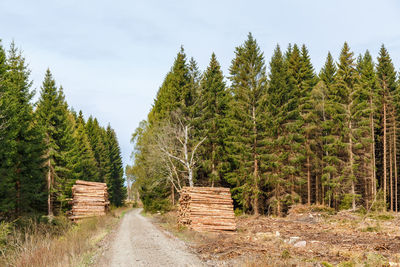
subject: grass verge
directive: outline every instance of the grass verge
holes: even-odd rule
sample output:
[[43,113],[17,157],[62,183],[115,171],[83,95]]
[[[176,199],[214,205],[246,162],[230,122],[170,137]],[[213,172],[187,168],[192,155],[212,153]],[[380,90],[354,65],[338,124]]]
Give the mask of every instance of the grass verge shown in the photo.
[[70,222],[67,218],[62,216],[56,217],[50,222],[42,219],[32,218],[20,220],[12,223],[2,223],[0,226],[0,266],[40,267],[47,266],[87,266],[91,264],[93,253],[96,251],[97,245],[110,231],[117,223],[129,207],[124,207],[112,210],[107,216],[91,218],[83,220],[76,224]]

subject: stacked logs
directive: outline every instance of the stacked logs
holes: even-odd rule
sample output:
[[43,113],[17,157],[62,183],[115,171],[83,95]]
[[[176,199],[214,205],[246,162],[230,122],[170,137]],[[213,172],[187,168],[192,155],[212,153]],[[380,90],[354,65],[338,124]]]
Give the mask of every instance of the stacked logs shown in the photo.
[[105,183],[83,181],[81,180],[77,180],[75,185],[72,188],[72,192],[73,198],[71,202],[72,204],[72,208],[70,218],[75,221],[84,218],[105,215],[109,205],[107,187]]
[[186,226],[191,229],[198,231],[210,232],[227,231],[236,231],[236,226],[233,208],[233,203],[229,188],[209,187],[184,187],[180,193],[178,217],[178,221],[179,225]]

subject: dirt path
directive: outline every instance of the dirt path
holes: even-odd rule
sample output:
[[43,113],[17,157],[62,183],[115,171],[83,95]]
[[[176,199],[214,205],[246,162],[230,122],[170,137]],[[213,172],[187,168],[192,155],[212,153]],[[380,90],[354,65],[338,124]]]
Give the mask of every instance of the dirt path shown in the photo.
[[134,266],[176,266],[204,266],[197,256],[188,251],[183,242],[171,236],[167,236],[157,228],[146,218],[140,215],[140,209],[136,209],[129,212],[125,215],[113,240],[100,263],[101,266],[111,266],[115,267]]

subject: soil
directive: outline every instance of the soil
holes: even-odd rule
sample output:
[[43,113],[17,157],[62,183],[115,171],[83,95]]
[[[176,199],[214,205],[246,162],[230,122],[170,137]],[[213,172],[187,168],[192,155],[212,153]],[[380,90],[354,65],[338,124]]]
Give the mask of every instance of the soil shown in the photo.
[[[347,262],[366,264],[374,264],[370,266],[378,266],[400,261],[400,218],[395,215],[391,215],[390,219],[379,220],[361,216],[348,212],[342,212],[335,215],[329,215],[312,212],[303,214],[292,214],[286,218],[244,216],[237,218],[238,231],[232,234],[203,235],[201,241],[192,244],[192,248],[198,253],[202,255],[203,260],[210,260],[219,261],[221,265],[240,265],[239,262],[246,266],[305,266],[320,266],[324,262],[332,264]],[[304,246],[291,243],[291,238],[302,242]]]

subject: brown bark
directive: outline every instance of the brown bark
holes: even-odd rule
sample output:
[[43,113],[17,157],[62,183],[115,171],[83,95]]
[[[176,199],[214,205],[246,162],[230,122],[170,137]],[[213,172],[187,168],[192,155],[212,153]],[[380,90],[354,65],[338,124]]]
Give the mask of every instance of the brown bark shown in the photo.
[[307,175],[308,191],[308,205],[311,205],[311,181],[310,164],[310,157],[311,156],[307,155]]
[[[374,117],[372,112],[371,111],[370,118],[370,122],[371,130],[370,128],[371,134],[371,140],[372,138],[371,147],[372,156],[371,165],[371,169],[372,173],[371,178],[371,198],[370,200],[374,199],[376,194],[376,172],[375,167],[376,169],[375,154],[375,136],[374,129],[375,131],[374,121]],[[373,104],[372,103],[372,96],[370,99],[370,108],[372,109]]]
[[254,174],[253,172],[254,180],[254,184],[255,190],[254,199],[253,203],[254,215],[259,215],[259,201],[258,203],[259,194],[258,175],[259,177],[258,168],[258,161],[257,156],[258,158],[257,151],[257,132],[255,112],[255,107],[254,104],[252,109],[253,127],[254,139],[253,146],[253,150],[254,170]]
[[354,211],[356,207],[355,198],[355,183],[354,179],[355,179],[353,167],[354,165],[353,149],[352,130],[352,123],[350,119],[349,124],[349,133],[350,131],[349,138],[349,157],[350,169],[351,185],[352,203],[352,208]]
[[384,202],[386,206],[387,200],[387,140],[387,127],[386,108],[386,104],[384,101],[383,106],[383,184]]
[[397,139],[396,126],[397,128],[395,114],[394,112],[393,117],[393,149],[394,159],[393,157],[394,163],[394,187],[395,185],[394,192],[394,198],[395,204],[394,206],[396,213],[398,209],[398,198],[397,193],[398,195],[397,186],[398,179],[397,168]]
[[393,160],[392,145],[391,139],[393,139],[393,136],[390,136],[389,141],[390,142],[389,149],[389,172],[390,182],[389,180],[390,186],[389,190],[390,198],[390,210],[393,210]]
[[48,160],[48,172],[47,176],[48,198],[48,214],[49,216],[53,216],[53,212],[52,199],[51,195],[52,185],[51,165],[51,162],[49,158]]

